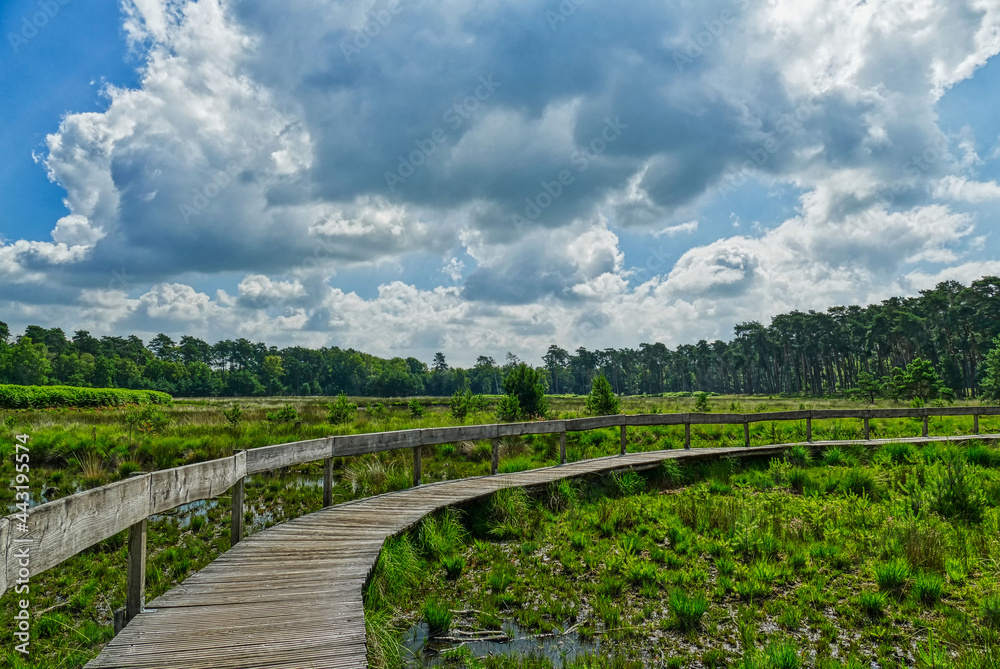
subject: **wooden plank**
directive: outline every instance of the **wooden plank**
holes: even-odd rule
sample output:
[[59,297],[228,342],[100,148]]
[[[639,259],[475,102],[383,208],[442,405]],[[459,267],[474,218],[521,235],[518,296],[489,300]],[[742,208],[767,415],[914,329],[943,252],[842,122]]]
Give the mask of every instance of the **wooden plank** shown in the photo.
[[454,443],[465,441],[475,441],[491,439],[497,436],[498,425],[471,425],[463,426],[439,428],[428,428],[420,430],[422,443],[426,445],[432,445]]
[[626,415],[626,424],[629,426],[657,426],[678,425],[683,424],[684,418],[687,414],[679,413],[664,413],[662,414],[648,414]]
[[130,528],[128,539],[128,557],[126,589],[125,621],[126,625],[141,612],[144,602],[144,596],[146,561],[147,520],[144,519]]
[[[31,575],[36,575],[72,557],[93,545],[127,529],[152,513],[150,501],[150,475],[143,475],[66,497],[31,509],[29,513],[29,533],[22,538],[32,538]],[[16,573],[16,563],[7,562],[7,581],[8,587],[15,579],[10,576]]]
[[[246,475],[237,476],[241,454],[234,457],[211,461],[155,472],[149,475],[151,490],[152,506],[150,515],[164,512],[181,505],[195,501],[213,498],[229,490],[237,480]],[[246,468],[246,453],[242,453],[243,470]]]
[[567,460],[566,449],[566,432],[564,431],[560,433],[559,438],[560,444],[559,448],[560,454],[560,463],[561,465],[565,464]]
[[422,446],[417,446],[413,447],[413,486],[420,486],[422,481]]
[[565,430],[565,421],[535,421],[531,422],[502,424],[497,425],[497,436],[502,437],[515,437],[527,435],[554,434]]
[[243,539],[244,531],[244,508],[245,486],[245,478],[240,478],[234,485],[232,489],[231,502],[231,546],[235,546]]
[[[750,414],[745,414],[750,422],[781,421],[792,421],[805,420],[814,414],[810,411],[784,411],[782,412],[766,412]],[[849,410],[844,413],[849,414],[859,413],[852,410]]]
[[332,456],[336,457],[367,454],[391,450],[413,448],[423,444],[422,437],[423,430],[412,429],[399,431],[339,436],[333,438]]
[[499,459],[499,448],[500,442],[498,438],[491,439],[491,475],[495,475],[498,473]]
[[814,420],[830,420],[856,418],[863,418],[865,410],[860,409],[856,410],[812,410],[811,415]]
[[898,409],[872,409],[868,410],[869,417],[873,419],[897,419],[922,418],[924,410],[911,408],[900,408]]
[[927,407],[925,410],[930,416],[951,417],[970,416],[974,415],[981,410],[977,407]]
[[721,413],[717,414],[699,413],[690,413],[690,424],[708,425],[717,424],[727,425],[728,424],[744,424],[746,416],[743,414]]
[[627,424],[623,423],[620,427],[620,454],[624,456],[627,454]]
[[564,421],[566,431],[573,432],[612,427],[617,427],[623,424],[628,418],[623,415],[611,415],[586,418],[571,419]]
[[324,460],[323,500],[323,506],[328,507],[332,505],[333,473],[333,467],[334,461],[331,457]]
[[332,437],[324,438],[250,449],[247,453],[247,471],[252,474],[315,461],[331,457],[333,448]]

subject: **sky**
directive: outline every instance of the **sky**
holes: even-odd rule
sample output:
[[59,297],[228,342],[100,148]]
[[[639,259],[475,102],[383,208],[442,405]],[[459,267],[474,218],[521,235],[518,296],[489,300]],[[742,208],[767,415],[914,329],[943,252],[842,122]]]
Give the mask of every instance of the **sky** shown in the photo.
[[4,0],[0,12],[0,317],[16,333],[29,324],[102,334],[194,335],[212,342],[237,336],[280,346],[338,346],[428,361],[439,350],[455,365],[512,352],[537,364],[550,343],[571,350],[731,339],[734,324],[784,313],[916,294],[941,282],[1000,275],[996,222],[1000,199],[1000,0],[633,0],[620,4],[585,0],[120,0]]

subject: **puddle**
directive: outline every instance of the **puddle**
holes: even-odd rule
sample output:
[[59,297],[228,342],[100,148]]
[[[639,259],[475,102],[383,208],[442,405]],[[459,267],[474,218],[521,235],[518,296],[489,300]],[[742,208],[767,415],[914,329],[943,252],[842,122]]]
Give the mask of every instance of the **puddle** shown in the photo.
[[528,657],[544,657],[557,666],[589,654],[595,654],[599,649],[599,641],[583,641],[576,632],[546,636],[533,635],[516,624],[511,622],[503,625],[502,631],[497,631],[494,636],[504,636],[504,640],[477,640],[474,636],[467,638],[460,633],[461,627],[457,627],[446,635],[451,640],[443,641],[428,638],[426,623],[420,623],[410,628],[403,639],[403,645],[410,657],[404,662],[407,667],[427,667],[442,666],[448,650],[464,647],[475,657],[497,656]]

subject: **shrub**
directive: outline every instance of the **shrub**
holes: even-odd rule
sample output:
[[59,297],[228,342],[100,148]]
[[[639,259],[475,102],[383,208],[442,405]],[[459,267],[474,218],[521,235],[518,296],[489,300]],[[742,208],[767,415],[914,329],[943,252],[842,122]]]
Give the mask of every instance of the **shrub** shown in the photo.
[[982,489],[978,486],[973,473],[968,469],[965,459],[960,453],[950,451],[945,453],[928,481],[928,488],[931,508],[945,518],[964,520],[977,523],[981,521],[985,505],[985,501]]
[[917,600],[927,605],[932,605],[939,601],[943,594],[944,586],[944,580],[936,574],[921,572],[916,577],[913,588],[913,593]]
[[876,566],[875,571],[876,582],[882,591],[891,593],[898,596],[903,592],[910,575],[909,567],[907,563],[900,559],[882,563]]
[[237,403],[233,403],[229,409],[224,409],[222,412],[224,417],[232,428],[236,428],[242,422],[244,415],[241,405]]
[[696,629],[700,624],[702,618],[708,609],[708,602],[702,595],[690,596],[678,588],[669,595],[668,606],[674,618],[674,625],[682,631],[690,631]]
[[426,411],[425,407],[416,398],[410,401],[408,406],[412,417],[417,418],[423,417],[425,415]]
[[125,413],[124,420],[130,430],[135,430],[141,433],[148,434],[154,434],[159,433],[167,428],[171,420],[164,411],[157,406],[150,404],[146,404],[130,410]]
[[140,390],[88,388],[61,386],[36,386],[0,385],[0,408],[10,409],[51,408],[67,407],[80,408],[113,407],[150,404],[167,405],[172,404],[172,397],[165,393],[148,390]]
[[709,395],[705,392],[698,392],[694,394],[695,400],[694,410],[698,413],[707,413],[711,411],[708,399]]
[[276,412],[267,412],[266,417],[266,421],[274,423],[287,423],[296,421],[299,417],[298,413],[295,407],[291,404],[287,404]]
[[548,411],[548,403],[545,394],[545,387],[542,381],[542,375],[540,371],[529,366],[524,362],[512,369],[503,381],[502,385],[506,394],[515,396],[524,416],[529,418],[544,417]]
[[424,619],[428,627],[428,634],[433,637],[436,636],[441,636],[447,632],[451,625],[452,619],[452,613],[448,605],[437,599],[429,599],[424,603],[422,611]]
[[353,421],[355,417],[357,409],[357,405],[349,401],[345,393],[341,392],[335,402],[327,406],[328,411],[327,416],[328,422],[332,424],[345,424]]
[[367,413],[371,419],[379,422],[386,421],[389,417],[390,412],[384,403],[375,403],[367,406]]
[[495,412],[497,419],[501,422],[515,422],[523,419],[523,415],[518,398],[513,395],[504,395],[497,404]]
[[599,375],[593,381],[591,391],[586,400],[586,412],[591,415],[599,416],[604,415],[615,415],[620,413],[620,400],[614,393],[610,383],[604,375]]

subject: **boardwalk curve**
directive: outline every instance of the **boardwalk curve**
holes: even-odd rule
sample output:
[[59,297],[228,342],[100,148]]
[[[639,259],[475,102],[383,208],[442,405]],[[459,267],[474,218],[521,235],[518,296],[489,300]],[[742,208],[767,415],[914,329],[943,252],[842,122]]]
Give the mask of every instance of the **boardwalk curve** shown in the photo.
[[[562,479],[617,471],[650,469],[671,458],[687,460],[724,457],[764,457],[780,455],[791,443],[771,446],[658,451],[607,457],[512,474],[471,478],[425,485],[330,507],[273,527],[246,538],[202,570],[151,603],[85,667],[89,669],[137,668],[164,669],[366,668],[366,639],[362,592],[385,540],[416,525],[423,517],[439,509],[483,497],[505,488],[538,486]],[[1000,439],[1000,434],[963,437],[924,437],[886,440],[813,442],[810,447],[852,444],[876,446],[888,443],[919,443]]]

